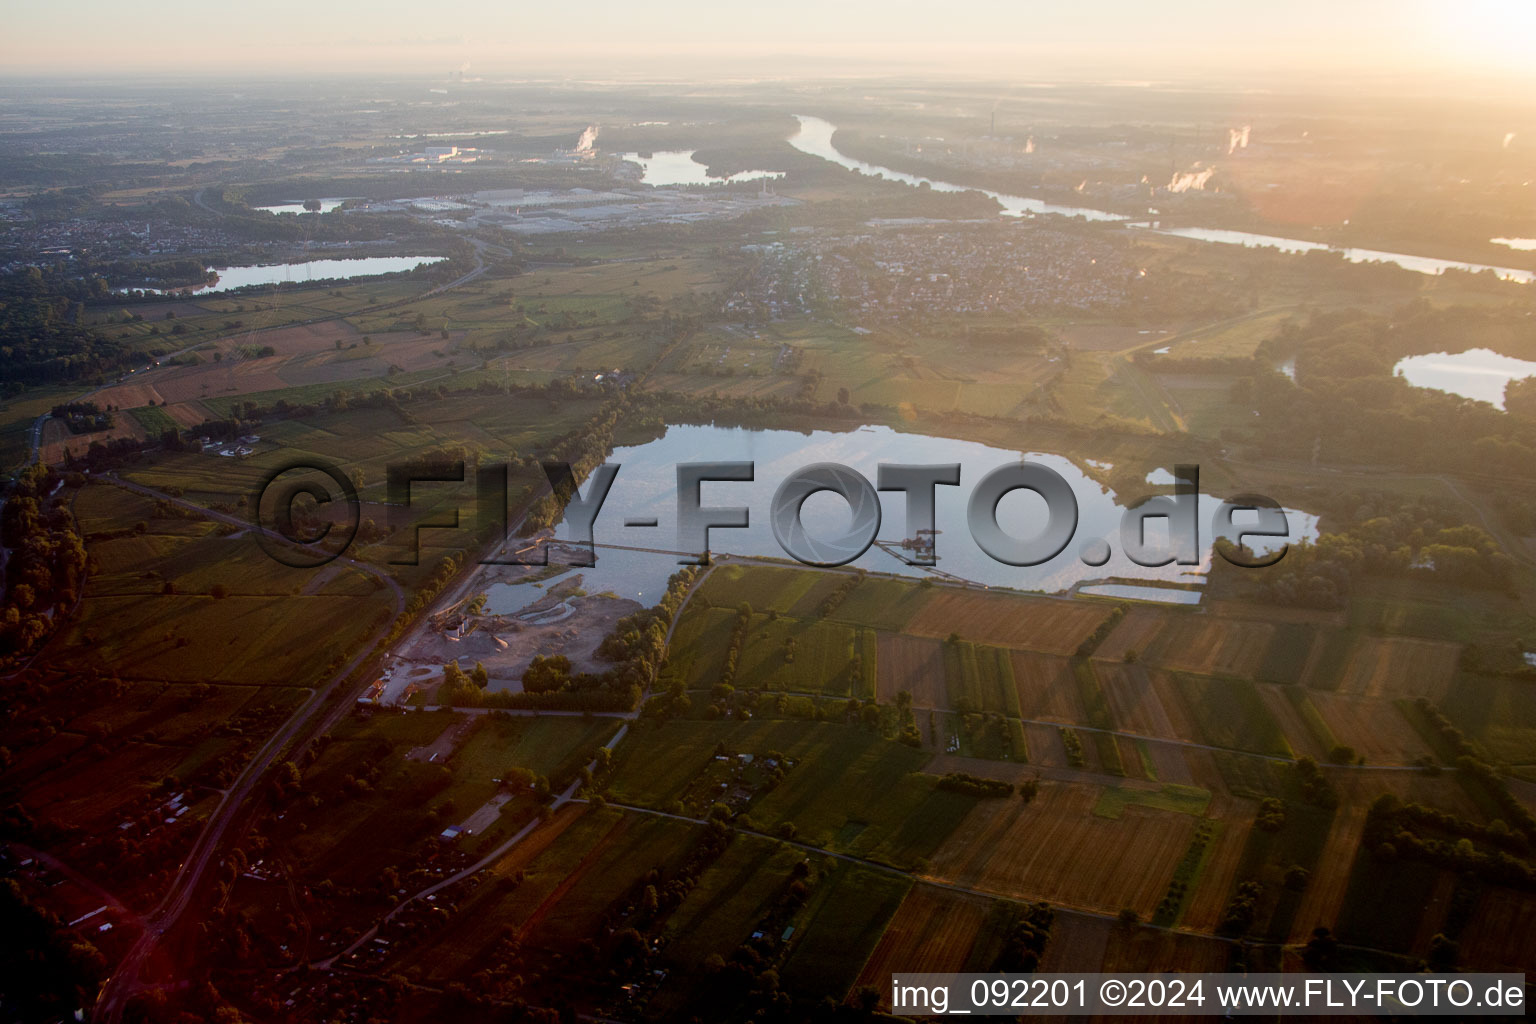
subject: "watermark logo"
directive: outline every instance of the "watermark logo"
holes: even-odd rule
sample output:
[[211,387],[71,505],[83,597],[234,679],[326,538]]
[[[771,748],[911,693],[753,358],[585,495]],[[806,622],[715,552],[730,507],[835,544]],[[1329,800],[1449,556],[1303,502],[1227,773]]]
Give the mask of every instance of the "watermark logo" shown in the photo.
[[[906,536],[927,540],[914,546],[910,564],[932,566],[937,562],[937,487],[961,487],[961,464],[879,464],[875,484],[847,465],[826,462],[807,465],[781,480],[767,510],[773,534],[784,554],[811,567],[837,567],[859,559],[875,544],[882,522],[880,491],[904,494]],[[990,470],[976,483],[967,500],[966,526],[977,547],[999,563],[1017,567],[1039,566],[1060,556],[1078,535],[1078,500],[1066,478],[1044,463],[1023,460]],[[283,465],[263,478],[251,500],[257,540],[271,557],[293,567],[313,568],[342,556],[357,536],[362,508],[355,486],[339,468],[316,460]],[[1176,466],[1173,494],[1151,496],[1125,509],[1116,540],[1122,553],[1137,566],[1200,565],[1202,558],[1198,466]],[[749,528],[752,510],[745,506],[705,506],[702,485],[755,482],[757,469],[751,461],[682,462],[676,466],[676,552],[682,565],[708,562],[711,530]],[[410,532],[406,548],[391,564],[418,564],[422,531],[460,529],[464,519],[457,504],[427,519],[412,516],[414,486],[466,484],[466,465],[460,462],[430,464],[422,462],[391,465],[386,472],[390,530]],[[1223,541],[1216,549],[1232,564],[1252,568],[1276,564],[1287,551],[1282,543],[1256,556],[1244,544],[1250,538],[1289,539],[1289,522],[1279,503],[1261,495],[1243,494],[1222,502],[1211,519],[1210,532]],[[570,464],[546,461],[542,466],[551,494],[561,506],[571,545],[592,565],[597,520],[622,466],[606,462],[592,471],[583,494]],[[475,527],[482,538],[506,540],[510,532],[507,465],[489,464],[476,469]],[[802,514],[808,499],[823,492],[837,495],[849,510],[849,521],[839,533],[812,532]],[[1004,498],[1019,490],[1030,491],[1045,503],[1045,514],[1039,523],[1003,525],[998,512]],[[1077,556],[1086,566],[1102,566],[1111,559],[1114,546],[1109,538],[1091,537],[1081,541]],[[482,564],[546,565],[548,553],[544,544],[482,560]],[[629,518],[626,528],[658,528],[657,518]],[[1166,520],[1165,540],[1146,529],[1151,520]]]

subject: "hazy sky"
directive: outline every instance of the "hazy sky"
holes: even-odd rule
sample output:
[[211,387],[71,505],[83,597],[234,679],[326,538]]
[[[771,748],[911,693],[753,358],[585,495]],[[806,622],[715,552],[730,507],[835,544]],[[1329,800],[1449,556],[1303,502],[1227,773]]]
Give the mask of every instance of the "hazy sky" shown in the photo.
[[1536,81],[1536,0],[991,0],[765,0],[757,3],[714,0],[595,0],[530,3],[519,0],[282,0],[235,4],[190,0],[55,0],[8,4],[0,47],[0,71],[11,74],[142,71],[158,74],[359,71],[437,74],[456,69],[485,74],[562,71],[577,79],[649,72],[660,78],[706,67],[750,73],[852,71],[876,62],[1032,78],[1068,74],[1174,77],[1211,73],[1251,75],[1406,72],[1496,77],[1530,86]]

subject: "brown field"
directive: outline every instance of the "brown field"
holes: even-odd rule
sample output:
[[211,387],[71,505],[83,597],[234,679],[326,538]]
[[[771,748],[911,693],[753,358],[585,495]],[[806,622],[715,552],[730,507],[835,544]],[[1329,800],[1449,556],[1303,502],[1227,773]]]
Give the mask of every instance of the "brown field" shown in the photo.
[[1284,622],[1310,624],[1342,628],[1348,625],[1348,613],[1341,611],[1329,611],[1253,603],[1229,599],[1207,599],[1207,613],[1224,618],[1250,619],[1272,623]]
[[[1189,766],[1188,751],[1173,742],[1146,741],[1144,745],[1159,782],[1184,785],[1197,785],[1194,775]],[[1210,789],[1209,785],[1200,787]]]
[[[222,350],[232,350],[243,344],[271,345],[279,356],[303,355],[332,351],[338,338],[345,345],[360,339],[360,333],[349,323],[339,319],[316,324],[297,325],[254,333],[247,331],[238,332],[218,342],[217,347]],[[379,334],[372,337],[375,345],[383,340],[397,335]]]
[[877,639],[877,697],[883,703],[894,703],[896,692],[904,690],[911,694],[914,708],[942,708],[947,704],[942,645],[937,640],[880,632]]
[[1449,772],[1433,776],[1418,772],[1365,772],[1336,769],[1328,771],[1330,778],[1342,802],[1367,806],[1382,793],[1391,792],[1404,801],[1441,809],[1471,821],[1486,822],[1490,816],[1467,793],[1454,774]]
[[1370,764],[1408,764],[1420,757],[1432,753],[1428,745],[1396,706],[1389,701],[1371,700],[1319,691],[1309,691],[1309,698],[1340,743],[1353,747]]
[[1425,899],[1425,910],[1419,921],[1419,926],[1409,950],[1417,956],[1426,956],[1434,936],[1443,930],[1457,883],[1457,874],[1449,870],[1441,870]]
[[1193,780],[1192,784],[1210,791],[1214,795],[1231,795],[1225,778],[1221,772],[1211,751],[1182,747],[1186,764]]
[[978,932],[986,919],[990,906],[986,899],[953,892],[919,883],[911,888],[871,954],[853,987],[870,985],[887,992],[891,974],[897,972],[958,972],[964,969]]
[[[438,334],[422,335],[414,331],[373,333],[368,347],[359,345],[356,330],[343,322],[334,322],[262,332],[241,332],[213,343],[197,354],[204,360],[196,365],[159,367],[103,389],[93,400],[125,409],[150,404],[177,404],[319,383],[384,379],[391,364],[407,372],[443,365],[445,356],[464,335],[453,331],[445,342]],[[241,350],[268,346],[277,350],[273,356],[242,359]],[[336,350],[336,342],[357,347]],[[215,351],[222,355],[219,361],[212,360]]]
[[[133,417],[122,414],[115,414],[113,424],[109,429],[83,434],[72,434],[62,420],[50,418],[46,421],[40,437],[39,456],[46,464],[56,464],[64,461],[66,452],[79,456],[84,454],[92,443],[126,438],[133,439],[144,439],[146,433]],[[104,408],[105,403],[98,403]]]
[[1064,657],[1013,650],[1011,660],[1022,718],[1060,722],[1066,724],[1084,724],[1086,719],[1070,661]]
[[[1328,752],[1322,748],[1322,744],[1308,725],[1300,712],[1280,686],[1259,683],[1255,688],[1268,711],[1272,715],[1292,749],[1298,756],[1305,755],[1317,760],[1323,760]],[[1393,710],[1389,707],[1382,709],[1389,712]]]
[[1254,801],[1227,796],[1220,790],[1213,790],[1207,815],[1223,822],[1214,840],[1214,844],[1192,892],[1188,897],[1179,925],[1211,933],[1221,920],[1236,882],[1240,859],[1256,815],[1257,805]]
[[1208,936],[1172,932],[1154,929],[1117,927],[1111,930],[1101,969],[1105,972],[1160,972],[1172,970],[1184,972],[1222,972],[1228,969],[1232,946],[1223,940]]
[[1335,770],[1328,774],[1341,798],[1329,834],[1299,908],[1292,922],[1291,942],[1303,942],[1318,925],[1333,927],[1348,886],[1349,877],[1371,802],[1382,793],[1391,792],[1407,802],[1420,803],[1479,821],[1485,818],[1450,775],[1434,777],[1413,773],[1364,773]]
[[1048,599],[1032,599],[998,593],[940,588],[906,626],[907,632],[918,635],[946,638],[953,632],[972,642],[1064,655],[1072,654],[1107,615],[1109,609],[1100,605]]
[[1153,693],[1157,695],[1159,705],[1167,718],[1172,737],[1187,742],[1201,742],[1199,734],[1190,718],[1181,696],[1176,682],[1171,673],[1160,670],[1149,670],[1147,674]]
[[1147,672],[1138,664],[1105,661],[1092,664],[1109,707],[1117,729],[1145,736],[1172,739],[1181,739],[1162,703],[1161,697],[1149,678]]
[[1536,895],[1503,888],[1490,888],[1484,892],[1470,921],[1460,937],[1461,949],[1460,963],[1467,969],[1486,971],[1536,972]]
[[181,402],[165,406],[164,410],[181,428],[189,428],[196,427],[209,420],[216,418],[212,412],[200,402]]
[[1069,910],[1057,910],[1049,939],[1038,969],[1043,974],[1070,972],[1099,973],[1104,960],[1111,932],[1118,927],[1117,923],[1107,918],[1076,913]]
[[1368,637],[1360,640],[1355,647],[1337,692],[1349,695],[1393,698],[1423,696],[1437,701],[1445,694],[1455,673],[1460,651],[1458,644],[1397,637],[1388,638]]
[[1251,679],[1256,675],[1273,633],[1273,627],[1265,623],[1236,619],[1218,619],[1207,616],[1174,616],[1155,651],[1149,653],[1149,659],[1166,668],[1208,675],[1233,675]]
[[1115,742],[1126,778],[1141,779],[1148,777],[1136,740],[1130,737],[1122,736],[1116,736]]
[[1326,841],[1292,922],[1290,938],[1291,942],[1305,942],[1315,928],[1321,926],[1332,927],[1336,921],[1347,887],[1354,860],[1364,828],[1368,806],[1359,802],[1340,806],[1336,812]]
[[1069,762],[1058,731],[1054,726],[1025,723],[1024,727],[1029,759],[1032,764],[1063,768],[1067,767]]
[[1121,620],[1095,651],[1093,659],[1120,662],[1128,651],[1133,650],[1144,656],[1152,647],[1160,634],[1169,625],[1170,613],[1143,607],[1136,607]]
[[984,800],[973,810],[932,857],[931,875],[984,891],[1113,913],[1127,906],[1150,918],[1194,832],[1196,820],[1193,816],[1131,805],[1115,820],[1092,815],[1101,787],[1044,781],[1036,798],[1027,804],[1017,798]]

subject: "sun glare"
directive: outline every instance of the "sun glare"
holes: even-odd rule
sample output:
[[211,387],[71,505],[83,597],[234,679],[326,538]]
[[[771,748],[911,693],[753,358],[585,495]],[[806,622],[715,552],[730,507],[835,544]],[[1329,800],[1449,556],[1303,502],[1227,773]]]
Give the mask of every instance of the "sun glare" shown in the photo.
[[1536,0],[1455,0],[1455,2],[1436,2],[1429,27],[1432,33],[1431,45],[1458,63],[1470,68],[1536,74]]

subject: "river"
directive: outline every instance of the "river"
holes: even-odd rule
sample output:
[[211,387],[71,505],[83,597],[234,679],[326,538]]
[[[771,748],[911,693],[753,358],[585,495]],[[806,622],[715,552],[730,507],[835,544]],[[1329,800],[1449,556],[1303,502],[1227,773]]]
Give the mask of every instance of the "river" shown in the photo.
[[864,174],[881,177],[915,186],[925,184],[939,192],[977,191],[994,199],[1002,206],[1005,215],[1055,214],[1097,221],[1133,222],[1144,230],[1213,243],[1278,249],[1287,252],[1333,250],[1351,262],[1388,262],[1419,273],[1437,274],[1449,269],[1478,272],[1491,270],[1503,279],[1527,283],[1536,281],[1534,271],[1369,249],[1333,247],[1323,243],[1234,230],[1196,227],[1154,228],[1148,222],[1092,208],[1052,204],[1041,200],[916,176],[849,157],[832,144],[836,125],[817,117],[797,115],[799,130],[787,140],[794,148]]

